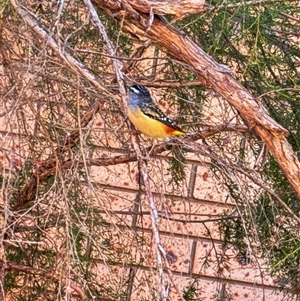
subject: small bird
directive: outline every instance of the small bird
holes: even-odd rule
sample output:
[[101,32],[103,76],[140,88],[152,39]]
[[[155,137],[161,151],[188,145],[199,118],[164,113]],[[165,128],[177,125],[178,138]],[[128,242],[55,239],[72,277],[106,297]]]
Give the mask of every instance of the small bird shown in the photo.
[[161,138],[165,138],[173,136],[182,136],[186,133],[183,131],[170,120],[158,107],[153,101],[150,95],[148,90],[145,86],[139,85],[130,85],[129,88],[128,112],[128,116],[131,121],[139,131],[153,139]]

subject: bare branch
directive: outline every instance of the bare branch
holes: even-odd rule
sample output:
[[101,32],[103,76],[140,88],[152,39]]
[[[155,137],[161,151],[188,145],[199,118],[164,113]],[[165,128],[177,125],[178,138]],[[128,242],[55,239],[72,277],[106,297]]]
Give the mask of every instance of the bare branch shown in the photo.
[[165,291],[164,280],[163,263],[163,259],[161,253],[160,246],[162,246],[160,238],[159,229],[159,218],[157,209],[154,200],[151,188],[147,170],[146,163],[143,159],[140,162],[140,171],[143,178],[143,181],[145,188],[148,204],[150,210],[151,222],[153,238],[154,247],[156,252],[156,256],[158,273],[158,282],[157,284],[160,291],[160,300],[166,300]]

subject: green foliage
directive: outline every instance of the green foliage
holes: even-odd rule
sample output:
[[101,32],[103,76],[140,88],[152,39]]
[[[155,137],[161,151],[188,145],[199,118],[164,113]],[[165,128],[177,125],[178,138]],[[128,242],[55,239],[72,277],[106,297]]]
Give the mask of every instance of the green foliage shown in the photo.
[[[289,132],[288,140],[299,158],[300,147],[299,124],[300,101],[299,96],[300,87],[299,66],[300,51],[298,35],[299,31],[299,24],[295,20],[300,18],[300,8],[298,2],[279,2],[271,4],[267,2],[261,5],[247,5],[238,1],[223,1],[221,10],[208,12],[201,16],[195,16],[181,22],[182,28],[219,62],[227,64],[233,68],[239,81],[265,105],[273,118],[286,128]],[[270,264],[273,275],[279,279],[289,279],[288,287],[292,289],[294,293],[299,294],[298,285],[297,267],[299,263],[299,231],[295,231],[298,227],[270,195],[265,194],[254,201],[252,208],[245,205],[248,201],[244,195],[239,194],[239,188],[232,182],[228,187],[232,198],[236,200],[242,214],[241,219],[227,220],[222,223],[220,231],[225,241],[235,246],[241,254],[247,249],[246,241],[261,241],[260,249],[266,261]],[[264,169],[264,178],[271,184],[277,195],[299,216],[299,200],[274,159],[270,157]],[[235,8],[226,8],[226,4],[236,4]],[[220,5],[216,1],[212,1],[212,5]]]
[[[81,1],[68,2],[58,17],[59,4],[55,5],[50,1],[26,3],[27,9],[35,14],[61,46],[61,50],[70,54],[98,77],[100,83],[109,93],[96,92],[88,81],[73,75],[73,70],[52,50],[32,32],[25,32],[24,24],[6,1],[0,1],[0,11],[6,14],[2,20],[5,28],[2,38],[7,40],[0,49],[4,52],[10,49],[19,49],[9,55],[17,60],[7,65],[13,71],[1,93],[10,114],[17,113],[20,136],[26,136],[26,160],[8,183],[5,175],[0,175],[0,185],[3,191],[8,191],[8,204],[12,207],[18,203],[19,194],[36,170],[38,163],[54,153],[55,175],[39,180],[34,200],[13,214],[15,219],[10,220],[9,239],[18,242],[5,246],[5,258],[9,261],[42,271],[57,272],[64,280],[71,275],[87,292],[87,299],[128,300],[128,288],[132,283],[128,275],[119,277],[118,265],[131,265],[136,268],[143,265],[147,259],[148,241],[133,231],[137,226],[113,213],[105,205],[115,201],[107,185],[97,186],[88,175],[90,166],[85,161],[95,157],[104,158],[109,151],[121,152],[116,146],[129,149],[128,132],[124,131],[116,135],[115,130],[124,120],[123,107],[115,94],[117,82],[105,44],[94,28]],[[267,2],[258,4],[235,1],[212,1],[219,9],[190,17],[176,24],[218,62],[229,65],[236,73],[235,78],[263,103],[273,117],[290,132],[288,140],[299,157],[300,150],[300,121],[299,32],[300,6],[296,1]],[[235,246],[238,257],[247,257],[250,244],[258,245],[253,256],[261,257],[269,264],[271,273],[281,282],[288,278],[288,286],[293,293],[300,295],[299,285],[300,244],[299,227],[279,205],[273,197],[266,193],[250,194],[258,187],[246,187],[229,177],[236,172],[236,179],[240,180],[241,176],[235,169],[225,168],[215,157],[250,172],[248,158],[249,144],[240,148],[238,143],[235,149],[226,146],[226,139],[234,138],[239,143],[240,137],[221,133],[204,142],[211,154],[206,157],[211,160],[217,180],[226,187],[230,197],[236,204],[234,217],[228,219],[228,212],[224,213],[224,220],[218,224],[224,249]],[[155,55],[159,60],[148,59],[146,68],[124,60],[123,72],[133,81],[165,80],[165,100],[170,108],[178,113],[177,123],[187,132],[196,132],[203,128],[202,119],[207,116],[205,111],[210,92],[198,84],[192,85],[197,79],[192,72],[165,54],[163,49],[155,48]],[[20,284],[27,285],[15,300],[57,300],[63,295],[65,300],[69,297],[59,281],[36,274],[28,275],[16,269],[7,271],[5,275],[5,289],[12,292],[20,288]],[[274,160],[270,157],[261,176],[298,217],[300,209],[299,200]],[[138,49],[145,54],[145,45],[134,44],[132,37],[123,33],[118,23],[101,10],[97,12],[120,57],[130,57]],[[181,145],[175,140],[167,172],[171,175],[170,185],[180,190],[186,177],[186,156]],[[97,130],[92,134],[89,125],[81,129],[79,122],[94,102],[100,103],[100,113],[92,127]],[[65,144],[67,133],[79,128],[80,134],[75,147],[56,157],[58,148]],[[183,300],[200,300],[197,280],[183,290]],[[223,250],[214,254],[218,261],[217,272],[220,276],[229,259]],[[110,276],[99,279],[99,261],[104,262]],[[244,137],[254,150],[260,147],[258,140]],[[212,262],[209,251],[203,259],[203,269],[207,268]],[[37,122],[33,125],[22,116],[28,113],[23,107],[27,109]],[[62,169],[61,163],[67,158],[72,165],[67,171]],[[27,70],[25,84],[17,78],[22,76],[21,70]],[[26,84],[34,92],[27,99]],[[137,245],[140,251],[136,257],[131,252]],[[176,88],[172,84],[179,82],[189,83]],[[117,171],[113,180],[117,180],[120,175]],[[126,188],[121,188],[124,198]],[[125,229],[132,230],[129,235]],[[225,7],[232,4],[236,7]]]
[[199,299],[199,287],[198,289],[199,284],[199,280],[195,279],[190,285],[184,288],[183,295],[183,299],[186,301],[199,301],[203,299]]
[[[284,213],[268,195],[264,195],[259,201],[256,206],[257,214],[255,215],[259,238],[262,243],[262,249],[263,256],[269,260],[271,274],[278,280],[278,285],[287,286],[294,294],[299,295],[300,291],[298,286],[299,278],[298,268],[300,261],[300,240],[298,228],[299,226],[293,222],[291,218]],[[290,207],[295,207],[291,203]],[[288,279],[288,281],[284,281],[284,279]]]
[[185,168],[185,164],[186,160],[181,148],[177,145],[173,145],[172,150],[173,155],[172,157],[167,160],[169,160],[169,164],[170,166],[168,170],[172,177],[171,179],[171,183],[174,183],[176,187],[177,186],[181,186],[182,182],[185,178],[186,177]]
[[7,6],[9,2],[8,0],[0,0],[0,14],[2,14],[2,13],[5,9]]

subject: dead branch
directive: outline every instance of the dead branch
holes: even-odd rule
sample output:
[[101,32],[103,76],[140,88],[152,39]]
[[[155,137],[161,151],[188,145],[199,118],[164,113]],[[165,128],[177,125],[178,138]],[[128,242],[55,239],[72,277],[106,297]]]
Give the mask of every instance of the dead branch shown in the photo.
[[117,80],[119,85],[119,89],[121,93],[124,105],[125,107],[126,105],[126,90],[124,84],[124,80],[122,70],[121,62],[117,58],[113,58],[116,54],[113,43],[109,39],[105,29],[105,27],[102,23],[95,9],[90,0],[85,0],[83,1],[89,10],[92,20],[103,39],[106,44],[107,49],[109,54],[112,58],[113,63]]

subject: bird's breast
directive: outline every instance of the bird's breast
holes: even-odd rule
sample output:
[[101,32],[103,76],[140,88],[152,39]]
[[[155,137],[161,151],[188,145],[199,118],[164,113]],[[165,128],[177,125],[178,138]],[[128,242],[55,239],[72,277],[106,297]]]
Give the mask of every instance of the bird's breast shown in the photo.
[[143,114],[139,107],[132,109],[129,105],[128,110],[128,116],[131,121],[139,131],[140,131],[144,134],[154,139],[160,138],[164,138],[175,135],[175,136],[184,134],[167,125],[160,121],[147,116],[147,115]]

